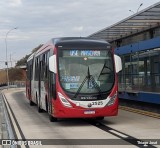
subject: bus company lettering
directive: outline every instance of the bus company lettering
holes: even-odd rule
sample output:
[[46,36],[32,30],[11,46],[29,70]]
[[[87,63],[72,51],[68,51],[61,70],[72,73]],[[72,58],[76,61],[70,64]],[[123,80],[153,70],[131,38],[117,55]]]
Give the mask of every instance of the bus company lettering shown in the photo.
[[79,82],[80,78],[80,76],[62,76],[61,79],[62,82]]

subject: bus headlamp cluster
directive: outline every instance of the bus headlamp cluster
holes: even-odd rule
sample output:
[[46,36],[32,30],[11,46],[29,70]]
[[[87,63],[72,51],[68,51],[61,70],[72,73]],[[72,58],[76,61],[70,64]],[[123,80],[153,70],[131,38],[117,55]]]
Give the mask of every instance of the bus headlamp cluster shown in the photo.
[[117,96],[117,91],[116,91],[113,96],[109,97],[110,100],[109,101],[107,104],[107,106],[110,106],[114,104],[116,100]]
[[68,107],[72,107],[72,106],[65,98],[62,94],[58,92],[58,97],[59,95],[60,100],[64,106]]

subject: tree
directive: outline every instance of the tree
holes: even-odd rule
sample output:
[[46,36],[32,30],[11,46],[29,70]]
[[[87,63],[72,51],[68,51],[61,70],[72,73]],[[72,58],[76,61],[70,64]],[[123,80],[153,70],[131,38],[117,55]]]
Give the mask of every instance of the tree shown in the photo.
[[16,66],[19,66],[26,65],[27,60],[31,54],[35,52],[44,45],[42,44],[40,44],[40,45],[33,49],[32,48],[32,53],[28,55],[27,55],[18,61],[17,60]]
[[43,44],[40,44],[40,45],[33,49],[32,48],[32,53],[34,53],[35,52],[43,46]]
[[30,54],[28,55],[27,55],[18,61],[17,60],[16,66],[19,66],[26,65],[27,60],[31,54]]
[[23,70],[18,68],[13,68],[9,69],[9,73],[8,71],[9,75],[9,80],[10,82],[17,81],[22,81],[23,80],[24,82],[25,79],[23,75]]

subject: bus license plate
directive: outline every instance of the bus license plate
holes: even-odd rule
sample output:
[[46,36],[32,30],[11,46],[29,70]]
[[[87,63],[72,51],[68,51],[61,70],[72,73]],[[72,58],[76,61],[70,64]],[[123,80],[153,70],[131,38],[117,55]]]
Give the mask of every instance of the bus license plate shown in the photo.
[[84,114],[95,114],[95,111],[87,110],[88,111],[84,111]]

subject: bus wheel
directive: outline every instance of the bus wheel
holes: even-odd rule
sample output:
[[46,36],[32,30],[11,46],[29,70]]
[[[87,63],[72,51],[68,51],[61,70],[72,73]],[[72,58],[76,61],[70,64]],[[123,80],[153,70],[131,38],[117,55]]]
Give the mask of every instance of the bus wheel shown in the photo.
[[30,100],[29,102],[30,106],[34,106],[34,103]]
[[43,110],[40,108],[40,104],[38,102],[37,106],[38,108],[38,112],[41,113],[42,113]]
[[57,120],[58,119],[54,117],[50,114],[49,113],[49,118],[50,122],[56,122]]
[[39,113],[41,113],[43,111],[40,107],[40,103],[39,105],[40,99],[38,103],[37,95],[36,95],[37,107]]
[[105,118],[103,117],[96,117],[96,120],[103,120]]

